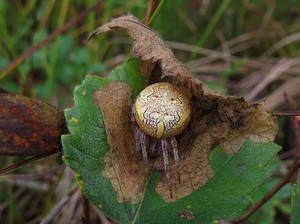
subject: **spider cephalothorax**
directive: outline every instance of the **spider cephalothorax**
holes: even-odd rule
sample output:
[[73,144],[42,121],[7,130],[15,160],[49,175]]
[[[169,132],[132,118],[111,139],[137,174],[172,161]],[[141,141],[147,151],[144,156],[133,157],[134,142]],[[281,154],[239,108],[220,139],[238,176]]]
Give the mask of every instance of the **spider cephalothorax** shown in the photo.
[[[143,159],[146,164],[148,163],[148,154],[156,153],[160,155],[162,151],[164,163],[164,168],[168,183],[170,180],[170,168],[168,160],[168,148],[172,148],[175,164],[177,168],[179,181],[181,180],[179,175],[180,169],[179,157],[176,138],[174,136],[182,132],[189,122],[191,111],[190,101],[186,94],[179,88],[169,83],[157,83],[152,85],[151,85],[144,89],[137,98],[133,107],[134,116],[138,126],[136,132],[136,147],[137,153],[142,152]],[[149,143],[149,135],[152,140]]]

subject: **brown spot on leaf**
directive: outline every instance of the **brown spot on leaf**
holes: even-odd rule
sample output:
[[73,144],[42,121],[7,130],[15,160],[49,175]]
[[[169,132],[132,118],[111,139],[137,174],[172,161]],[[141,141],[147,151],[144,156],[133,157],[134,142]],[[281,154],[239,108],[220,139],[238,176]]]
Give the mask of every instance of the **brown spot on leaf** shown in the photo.
[[15,115],[19,117],[20,116],[18,116],[20,111],[18,110],[20,109],[15,106],[12,106],[10,109],[11,112]]
[[[141,23],[133,15],[127,15],[112,20],[96,29],[89,39],[95,35],[112,30],[126,29],[133,40],[132,49],[132,55],[140,57],[143,62],[140,70],[147,80],[147,84],[151,84],[155,82],[169,82],[185,90],[192,100],[192,113],[190,122],[186,129],[177,137],[180,160],[181,171],[180,175],[181,183],[178,182],[177,174],[177,170],[174,163],[172,153],[170,153],[169,157],[171,168],[171,177],[172,199],[170,196],[169,188],[165,173],[163,171],[163,158],[159,157],[152,160],[154,170],[159,170],[163,172],[161,179],[156,184],[155,191],[167,202],[173,202],[190,194],[208,182],[214,175],[208,156],[211,150],[218,145],[227,153],[236,153],[247,138],[257,143],[263,143],[267,141],[273,141],[277,130],[276,118],[271,118],[264,101],[256,104],[250,105],[242,98],[230,96],[226,97],[215,91],[209,89],[200,81],[194,78],[190,73],[187,67],[176,60],[170,48],[166,45],[161,37],[151,29]],[[116,126],[115,133],[130,132],[124,134],[133,137],[134,130],[126,129]],[[124,166],[128,166],[128,170],[133,165],[132,161],[126,165],[124,161]],[[111,137],[110,142],[111,146],[115,144],[115,139]],[[116,97],[111,101],[119,102],[123,95],[120,98]],[[120,175],[117,170],[114,170],[116,176]],[[107,176],[112,175],[107,168]],[[128,112],[119,112],[124,114],[124,118]],[[105,109],[108,111],[114,111],[114,109]],[[108,118],[104,116],[105,123]]]
[[56,129],[52,129],[50,132],[50,135],[56,137],[60,136],[61,134],[61,130],[57,128]]
[[32,131],[30,135],[30,141],[33,142],[39,141],[41,138],[41,137],[38,132],[34,131]]
[[7,108],[4,107],[0,107],[0,115],[6,115],[8,112]]
[[38,107],[39,106],[35,103],[34,102],[33,100],[27,99],[26,101],[25,99],[25,103],[29,108],[33,109],[37,109]]
[[29,108],[27,108],[23,111],[28,114],[33,114],[33,110]]
[[16,146],[21,146],[25,148],[26,149],[29,147],[29,143],[27,139],[24,138],[17,134],[14,134],[13,137],[13,144]]
[[119,202],[136,203],[140,201],[149,173],[148,167],[145,167],[143,161],[136,157],[134,135],[133,128],[130,120],[132,104],[132,88],[124,82],[120,81],[110,83],[107,87],[95,91],[93,97],[95,105],[102,111],[104,120],[108,143],[110,147],[109,151],[105,154],[104,159],[106,165],[102,172],[105,177],[110,179],[113,187],[117,193],[117,198]]
[[193,212],[192,212],[189,210],[180,210],[178,214],[179,217],[185,217],[189,219],[190,220],[194,218]]
[[33,155],[37,155],[50,150],[61,148],[61,144],[60,135],[67,132],[65,119],[63,111],[42,101],[31,99],[27,97],[10,94],[0,94],[0,154],[3,155],[28,156]]

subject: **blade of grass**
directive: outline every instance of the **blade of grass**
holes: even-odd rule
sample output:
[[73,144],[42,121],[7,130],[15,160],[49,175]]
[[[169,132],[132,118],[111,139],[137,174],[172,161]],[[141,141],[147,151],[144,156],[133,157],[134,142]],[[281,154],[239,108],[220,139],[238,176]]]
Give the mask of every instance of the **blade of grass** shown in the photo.
[[[95,27],[96,13],[95,11],[90,13],[89,14],[87,17],[87,22],[86,26],[87,26],[86,30],[89,32],[92,32],[93,31]],[[90,0],[86,1],[87,8],[88,7],[90,7],[94,4],[95,0]]]
[[[0,26],[1,40],[1,44],[3,44],[8,53],[9,57],[14,58],[18,55],[17,54],[15,47],[18,42],[18,39],[24,35],[24,32],[22,32],[22,29],[17,31],[13,33],[9,30],[8,29],[6,18],[6,13],[7,7],[5,1],[0,1]],[[24,74],[21,69],[17,68],[19,69],[16,72],[16,77],[21,80],[22,84],[23,85],[19,85],[22,93],[24,88],[27,92],[28,92],[29,96],[33,97],[36,95],[35,94],[31,89],[28,84],[26,80],[27,74]],[[0,74],[0,78],[1,80],[1,76]],[[25,32],[26,34],[26,29]]]
[[[104,35],[100,35],[99,39],[96,41],[99,43],[94,45],[99,49],[97,49],[93,49],[93,53],[94,52],[100,51],[99,52],[98,60],[101,61],[104,59],[105,55],[107,52],[109,44],[107,38],[107,34],[102,34]],[[107,22],[112,18],[113,14],[112,14],[114,10],[115,6],[115,2],[113,1],[107,1],[104,7],[103,13],[101,17],[102,17],[100,24]],[[110,51],[112,50],[110,49],[109,49]],[[110,52],[113,53],[115,52]],[[98,48],[102,48],[100,49]],[[95,58],[96,60],[96,57]]]
[[147,14],[144,24],[148,24],[148,23],[152,16],[154,12],[157,8],[159,4],[160,1],[158,0],[150,0],[149,3],[148,7]]
[[[163,7],[167,1],[168,0],[162,0],[159,4],[157,8],[155,10],[153,14],[146,25],[149,27],[151,27],[158,16]],[[127,56],[126,58],[127,58],[131,55],[131,51],[130,51]]]
[[57,0],[51,0],[46,3],[47,4],[46,9],[43,14],[43,16],[38,27],[38,30],[42,30],[46,28],[45,27],[48,21],[50,15],[54,7],[54,5],[56,1]]
[[[61,37],[62,36],[58,36],[54,43],[53,49],[50,60],[50,70],[45,70],[47,71],[47,75],[45,99],[47,101],[49,101],[51,97],[54,83],[55,76],[55,72],[56,64],[58,56],[59,48]],[[61,6],[59,16],[57,22],[57,27],[62,27],[65,21],[66,16],[67,14],[69,2],[69,0],[63,0]]]
[[[223,0],[217,11],[212,18],[210,22],[207,26],[202,35],[198,43],[197,42],[197,47],[202,47],[207,39],[208,37],[211,33],[216,24],[219,20],[221,16],[229,4],[231,0]],[[198,53],[197,51],[194,51],[191,55],[189,59],[189,61],[191,61],[195,59],[197,57]]]
[[47,44],[55,38],[60,34],[64,32],[69,28],[78,22],[83,18],[90,12],[98,7],[103,3],[106,1],[104,0],[99,0],[97,3],[90,8],[84,11],[75,18],[71,20],[66,24],[62,27],[58,29],[47,37],[46,39],[30,49],[20,56],[7,67],[3,70],[0,73],[0,79],[4,77],[7,73],[11,71],[15,68],[21,63],[28,57],[34,53],[37,50]]
[[149,21],[147,24],[148,27],[151,27],[158,16],[164,5],[166,4],[167,0],[162,0],[159,4],[157,8],[154,12]]
[[[87,22],[85,26],[86,26],[85,31],[86,29],[88,33],[90,33],[94,30],[97,23],[96,22],[96,12],[91,12],[87,17]],[[92,55],[98,55],[99,48],[99,44],[94,44],[96,45],[86,45],[91,56]],[[86,6],[89,7],[94,4],[95,0],[90,0],[86,1]],[[96,57],[89,57],[92,58],[92,63],[97,63],[98,58]],[[77,31],[78,33],[78,28]],[[79,36],[79,33],[78,34]]]

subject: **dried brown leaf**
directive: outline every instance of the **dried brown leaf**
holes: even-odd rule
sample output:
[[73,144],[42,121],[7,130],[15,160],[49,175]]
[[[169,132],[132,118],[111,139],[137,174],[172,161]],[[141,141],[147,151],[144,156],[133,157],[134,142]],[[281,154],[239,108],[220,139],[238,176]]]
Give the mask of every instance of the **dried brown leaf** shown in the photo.
[[104,159],[106,165],[102,172],[103,176],[110,179],[113,187],[117,193],[117,198],[119,202],[136,203],[141,200],[146,181],[149,174],[149,168],[145,167],[142,160],[136,157],[134,135],[130,118],[132,105],[132,88],[124,82],[120,81],[110,83],[107,87],[95,91],[93,97],[95,105],[102,111],[107,135],[107,141],[110,146],[110,150],[105,154]]
[[67,129],[63,111],[51,105],[41,101],[18,95],[8,94],[0,94],[0,155],[29,156],[38,155],[44,152],[56,149],[61,148],[61,134],[67,133]]
[[88,40],[94,36],[99,34],[113,30],[120,30],[124,29],[128,30],[128,34],[132,37],[133,41],[132,46],[132,56],[141,57],[142,61],[147,61],[149,60],[155,63],[159,62],[160,63],[162,78],[167,75],[175,75],[179,74],[184,75],[188,75],[189,71],[187,67],[180,63],[174,56],[171,49],[166,45],[161,37],[154,31],[150,28],[139,22],[139,20],[132,15],[127,15],[112,20],[111,22],[104,24],[96,29],[90,36]]
[[[133,40],[132,49],[132,55],[140,57],[143,62],[141,69],[142,74],[145,76],[148,84],[155,82],[168,82],[184,89],[187,94],[191,96],[192,102],[192,114],[190,122],[188,126],[183,133],[176,137],[178,142],[178,148],[180,156],[181,173],[180,175],[181,183],[179,183],[176,174],[177,170],[171,155],[169,157],[171,161],[171,186],[173,193],[173,198],[170,197],[168,182],[164,173],[156,185],[156,192],[167,202],[173,202],[190,194],[208,182],[214,175],[208,156],[210,152],[215,146],[220,145],[223,150],[228,153],[236,153],[247,138],[257,143],[262,143],[273,140],[277,131],[276,118],[271,118],[264,101],[250,106],[244,99],[231,96],[227,97],[223,96],[217,92],[209,89],[200,81],[192,77],[187,67],[176,60],[171,50],[164,42],[160,36],[152,30],[141,23],[137,19],[131,15],[127,15],[115,19],[99,27],[89,38],[95,35],[112,30],[126,29]],[[124,160],[120,160],[116,153],[110,150],[111,160],[114,160],[114,164],[115,168],[111,172],[106,169],[107,175],[115,176],[122,175],[123,170],[122,166],[129,170],[136,165],[129,161],[128,163]],[[128,138],[123,139],[118,150],[125,151],[123,144],[134,144],[134,131],[116,126],[116,132],[123,135],[127,132]],[[163,171],[163,159],[159,157],[152,160],[153,169]],[[104,119],[105,123],[117,124],[118,119],[112,118],[108,115]],[[143,178],[136,176],[136,178],[140,184],[147,179],[143,175]],[[115,188],[119,195],[121,191],[124,192],[123,186],[119,184],[119,188]],[[129,119],[131,113],[122,111],[123,115]],[[148,174],[148,167],[144,166],[141,170],[145,170],[144,174]],[[116,144],[112,137],[108,142],[112,145]],[[114,100],[119,103],[120,99],[117,96]],[[106,109],[113,112],[116,109]],[[141,162],[139,167],[144,165]]]

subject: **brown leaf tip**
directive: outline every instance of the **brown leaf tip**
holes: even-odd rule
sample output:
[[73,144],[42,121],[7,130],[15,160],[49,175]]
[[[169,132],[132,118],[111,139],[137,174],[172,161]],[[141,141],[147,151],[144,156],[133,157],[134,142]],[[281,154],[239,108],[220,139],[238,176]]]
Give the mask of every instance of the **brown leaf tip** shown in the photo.
[[32,155],[36,155],[54,149],[61,148],[60,135],[67,130],[63,111],[42,101],[31,99],[27,97],[10,94],[2,94],[0,97],[0,136],[1,134],[0,143],[0,154],[7,155],[27,156]]

